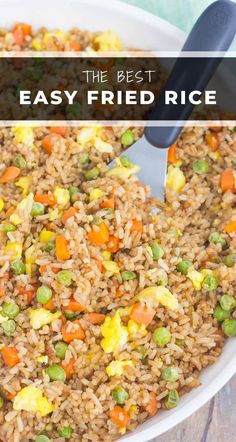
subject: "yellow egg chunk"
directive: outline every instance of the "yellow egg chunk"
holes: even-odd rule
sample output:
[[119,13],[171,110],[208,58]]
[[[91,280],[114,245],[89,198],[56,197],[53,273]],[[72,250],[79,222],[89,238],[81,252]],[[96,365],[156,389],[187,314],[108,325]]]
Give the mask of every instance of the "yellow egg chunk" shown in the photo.
[[11,130],[15,133],[15,135],[16,141],[23,144],[33,144],[34,140],[34,133],[32,128],[31,127],[27,127],[21,126],[23,127],[16,127]]
[[124,369],[128,366],[134,366],[134,365],[133,361],[129,360],[125,360],[121,361],[112,361],[106,368],[106,372],[109,377],[114,376],[118,378],[123,375]]
[[8,241],[4,249],[4,254],[6,254],[10,256],[10,261],[12,262],[16,260],[21,259],[22,253],[22,244],[18,242],[12,242]]
[[102,153],[112,153],[113,151],[113,147],[110,143],[103,141],[100,137],[96,137],[94,141],[94,146],[96,149],[97,150]]
[[4,208],[4,202],[2,198],[0,198],[0,213]]
[[141,291],[135,298],[135,300],[140,300],[138,301],[144,302],[150,306],[150,307],[155,308],[160,304],[172,310],[176,310],[178,307],[178,301],[173,295],[166,287],[160,286],[151,286],[153,287],[148,287]]
[[121,48],[121,44],[119,36],[115,33],[111,31],[107,31],[107,32],[102,33],[95,37],[94,39],[94,43],[97,44],[98,44],[99,51],[107,51],[111,50],[116,51],[120,51],[122,47]]
[[98,188],[97,188],[90,190],[90,194],[89,196],[90,202],[96,201],[104,196],[104,192]]
[[29,195],[20,201],[17,205],[15,210],[11,216],[10,217],[9,221],[15,225],[16,225],[20,224],[27,220],[30,216],[31,211],[32,209],[34,198],[33,193],[30,193]]
[[147,332],[146,328],[144,324],[139,324],[135,321],[131,319],[128,322],[128,331],[130,336],[132,337],[134,335],[144,336],[148,333]]
[[111,260],[106,260],[102,262],[102,264],[106,271],[110,273],[111,276],[120,273],[120,271],[119,267],[117,263]]
[[68,190],[60,187],[56,187],[53,193],[55,199],[58,205],[65,206],[69,203],[70,199],[70,195]]
[[36,257],[35,256],[35,247],[36,246],[32,245],[25,251],[25,257],[26,273],[27,275],[31,275],[32,273],[32,265],[35,264]]
[[15,183],[16,186],[22,188],[22,193],[23,195],[27,195],[30,187],[31,178],[26,176],[27,177],[22,177],[16,182]]
[[205,276],[205,275],[200,272],[196,271],[197,270],[193,270],[188,272],[187,276],[192,282],[193,286],[195,289],[196,290],[201,290],[202,284],[204,280]]
[[117,176],[123,179],[129,179],[129,178],[140,170],[140,167],[136,165],[132,165],[134,166],[128,167],[118,166],[111,169],[105,174],[108,176]]
[[117,311],[113,317],[106,317],[105,322],[101,325],[100,329],[103,336],[104,337],[101,342],[101,345],[105,353],[115,353],[122,349],[127,342],[128,336],[128,332],[127,328],[122,323],[120,316]]
[[52,231],[49,231],[45,229],[43,229],[40,233],[39,237],[39,241],[42,242],[47,242],[51,240],[51,239],[55,237],[56,233]]
[[35,309],[31,309],[30,307],[29,311],[30,319],[30,323],[33,329],[37,330],[38,329],[53,322],[53,321],[57,319],[61,316],[61,312],[59,311],[52,313],[50,311],[43,308]]
[[17,411],[22,410],[35,413],[38,412],[43,416],[45,416],[55,410],[55,408],[51,402],[44,396],[40,388],[32,386],[25,387],[15,396],[13,404],[13,409]]
[[166,187],[177,192],[179,192],[182,190],[186,183],[186,180],[184,174],[180,169],[179,167],[169,166],[166,180]]

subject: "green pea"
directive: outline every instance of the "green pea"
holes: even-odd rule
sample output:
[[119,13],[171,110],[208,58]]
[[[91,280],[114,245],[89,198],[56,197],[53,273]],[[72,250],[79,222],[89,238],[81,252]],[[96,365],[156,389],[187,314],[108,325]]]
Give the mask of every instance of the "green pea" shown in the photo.
[[189,269],[192,265],[192,262],[191,261],[187,259],[183,259],[181,262],[176,265],[176,270],[182,274],[183,275],[187,275]]
[[52,296],[52,290],[48,287],[44,285],[41,285],[37,290],[37,301],[42,304],[47,304],[50,300]]
[[21,155],[16,155],[13,160],[13,162],[14,166],[15,166],[22,170],[25,169],[27,164],[25,158]]
[[42,435],[37,436],[35,440],[35,442],[51,442],[51,438],[50,440],[46,435],[40,434]]
[[204,290],[209,291],[216,290],[218,286],[218,282],[216,277],[213,275],[207,275],[204,280],[202,286]]
[[55,250],[55,243],[53,241],[49,241],[44,245],[43,250],[47,252],[51,252],[51,251]]
[[230,312],[234,307],[235,309],[236,303],[235,299],[231,296],[226,294],[227,295],[223,295],[220,299],[220,304],[223,310]]
[[80,115],[81,111],[81,107],[79,103],[73,103],[75,104],[71,104],[67,106],[66,111],[67,114],[72,116],[76,116],[75,117]]
[[133,131],[129,130],[127,130],[122,134],[121,139],[121,143],[125,146],[129,146],[134,143],[135,138],[134,135]]
[[176,389],[169,391],[167,401],[165,403],[166,408],[169,409],[175,408],[178,404],[179,400],[179,395]]
[[100,170],[96,167],[91,168],[93,169],[88,170],[85,174],[85,178],[88,180],[92,180],[98,178],[99,174],[100,176]]
[[72,283],[72,273],[68,270],[63,270],[57,273],[59,274],[56,275],[56,279],[62,284],[67,287],[69,287]]
[[60,381],[65,382],[66,380],[66,373],[64,369],[57,364],[56,363],[52,363],[45,371],[47,375],[48,375],[51,381]]
[[11,303],[3,302],[2,307],[2,311],[4,315],[5,316],[6,316],[10,319],[14,319],[19,313],[20,310],[18,305],[14,303]]
[[16,329],[16,325],[14,320],[10,319],[9,320],[2,323],[1,326],[5,335],[7,336],[11,336],[15,331]]
[[70,439],[73,433],[73,429],[69,426],[64,426],[63,428],[59,429],[57,429],[58,433],[60,437],[64,437],[66,439]]
[[42,203],[34,202],[33,203],[31,212],[31,216],[34,217],[39,216],[44,214],[44,205]]
[[219,244],[223,247],[225,247],[227,243],[226,239],[221,236],[218,232],[214,232],[210,234],[209,238],[209,242],[215,244]]
[[203,160],[195,160],[193,164],[193,171],[198,174],[200,175],[207,174],[209,169],[209,166],[207,161]]
[[228,255],[225,257],[224,257],[223,261],[226,266],[229,267],[233,267],[235,263],[236,259],[236,255],[234,254],[230,254]]
[[123,387],[117,386],[112,392],[112,396],[114,400],[115,400],[118,405],[123,405],[128,398],[129,396],[127,392],[125,391]]
[[69,189],[69,193],[71,202],[73,203],[77,200],[78,200],[79,195],[80,193],[80,189],[78,187],[72,186]]
[[163,249],[162,248],[157,242],[158,241],[153,241],[150,245],[153,260],[157,260],[163,257],[164,253]]
[[4,222],[6,223],[2,224],[2,229],[3,233],[5,233],[12,232],[16,230],[16,227],[12,224],[9,222]]
[[65,310],[64,313],[64,317],[65,315],[66,319],[71,320],[77,319],[76,318],[78,315],[78,313],[71,310]]
[[24,262],[22,260],[18,259],[18,260],[13,261],[10,266],[10,268],[15,275],[18,275],[25,274],[26,270],[26,268]]
[[124,281],[126,281],[133,280],[137,278],[137,274],[135,272],[129,271],[123,271],[122,273],[121,271],[121,276]]
[[46,431],[52,431],[53,429],[53,425],[50,423],[46,425],[45,428]]
[[131,160],[127,157],[125,156],[121,156],[120,158],[120,162],[123,167],[130,167],[132,164]]
[[232,319],[226,319],[222,324],[222,329],[225,335],[229,337],[236,337],[236,320]]
[[175,342],[177,346],[183,347],[185,343],[184,339],[176,339]]
[[164,287],[168,285],[168,278],[166,277],[162,277],[164,278],[160,278],[156,281],[156,285],[159,286],[164,286]]
[[58,341],[54,346],[56,356],[60,359],[64,359],[66,354],[67,348],[68,350],[68,345],[66,343],[62,341]]
[[81,157],[80,163],[81,165],[85,165],[89,163],[90,159],[89,155],[86,153]]
[[175,367],[169,367],[164,369],[163,368],[161,375],[162,379],[166,381],[173,382],[177,381],[179,378],[179,373],[177,368]]
[[4,403],[4,399],[0,396],[0,409],[3,407]]
[[154,330],[152,338],[154,343],[160,347],[164,347],[165,346],[170,342],[171,338],[171,334],[167,328],[165,327],[159,327]]
[[230,317],[230,312],[223,310],[221,306],[219,305],[217,305],[214,309],[214,315],[213,313],[214,318],[218,321],[222,321],[221,322]]

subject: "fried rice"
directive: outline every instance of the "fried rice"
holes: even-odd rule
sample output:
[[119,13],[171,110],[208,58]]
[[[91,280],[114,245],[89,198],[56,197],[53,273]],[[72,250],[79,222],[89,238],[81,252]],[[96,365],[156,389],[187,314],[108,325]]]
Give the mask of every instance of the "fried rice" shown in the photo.
[[[139,182],[129,161],[118,163],[114,172],[108,172],[107,164],[125,149],[124,138],[127,128],[32,128],[1,128],[0,199],[0,248],[0,387],[0,437],[3,442],[37,441],[40,435],[54,441],[113,441],[157,413],[168,413],[168,409],[177,406],[179,397],[200,385],[200,374],[203,369],[217,360],[227,336],[235,336],[235,235],[236,227],[234,169],[236,157],[236,138],[234,130],[227,128],[186,128],[170,151],[165,204],[149,196],[149,189]],[[42,29],[37,33],[1,31],[1,49],[28,49],[63,50],[71,48],[71,40],[76,50],[97,49],[98,41],[118,42],[117,37],[96,40],[100,35],[74,30],[65,36]],[[139,138],[142,130],[130,127],[133,142]],[[157,337],[163,327],[168,338],[162,343]]]

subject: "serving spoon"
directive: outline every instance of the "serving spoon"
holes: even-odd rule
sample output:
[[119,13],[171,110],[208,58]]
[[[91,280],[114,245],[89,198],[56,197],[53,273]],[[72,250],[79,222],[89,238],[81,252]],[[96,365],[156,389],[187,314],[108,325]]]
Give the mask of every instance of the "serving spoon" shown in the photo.
[[[236,34],[236,4],[229,0],[218,0],[212,4],[204,11],[195,24],[186,41],[182,50],[182,57],[178,58],[166,84],[165,89],[178,91],[185,90],[198,90],[203,92],[216,70],[222,60],[222,56],[217,55],[218,52],[226,52],[229,48]],[[138,174],[139,180],[151,188],[151,194],[159,199],[164,200],[164,195],[167,165],[167,148],[175,142],[183,128],[173,123],[173,126],[164,127],[146,126],[143,136],[121,155],[129,157],[132,162],[140,166],[140,171]],[[150,121],[167,121],[175,119],[177,121],[186,121],[193,111],[194,105],[189,102],[185,105],[178,106],[178,114],[177,119],[172,117],[176,114],[176,104],[165,106],[165,97],[163,92],[160,97],[159,101],[155,106],[150,115]],[[185,52],[216,52],[216,57],[191,58],[191,63],[183,56]]]

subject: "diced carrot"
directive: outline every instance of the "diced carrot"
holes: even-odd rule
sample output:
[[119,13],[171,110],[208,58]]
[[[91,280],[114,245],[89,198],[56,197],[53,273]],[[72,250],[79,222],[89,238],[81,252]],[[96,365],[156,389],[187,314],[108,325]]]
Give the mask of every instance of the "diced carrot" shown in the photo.
[[22,31],[24,36],[27,36],[32,34],[32,29],[31,25],[24,23],[18,23],[14,26],[14,30],[19,29]]
[[102,261],[98,260],[99,259],[94,259],[96,265],[99,271],[102,273],[103,269]]
[[109,208],[113,210],[114,210],[115,206],[115,202],[114,198],[110,198],[110,199],[105,200],[101,203],[101,207],[104,208]]
[[54,302],[52,298],[47,302],[47,303],[43,305],[43,307],[51,311],[52,310],[54,310],[56,308]]
[[176,148],[176,144],[173,144],[173,145],[169,147],[168,152],[168,162],[174,164],[177,162]]
[[41,203],[44,205],[49,206],[51,207],[55,205],[56,203],[54,196],[51,194],[36,194],[33,201]]
[[39,267],[39,270],[42,275],[43,275],[48,272],[48,269],[52,271],[55,275],[56,274],[60,271],[60,268],[55,267],[46,265],[43,265]]
[[5,297],[5,293],[6,295],[4,284],[2,280],[0,282],[0,298],[1,298]]
[[35,285],[35,288],[31,290],[27,290],[23,287],[17,287],[17,289],[19,293],[20,294],[27,295],[27,299],[28,303],[31,303],[36,294],[37,285],[36,287]]
[[71,39],[69,43],[70,50],[73,51],[80,51],[81,49],[80,43],[75,39]]
[[81,312],[85,310],[85,306],[84,306],[78,302],[72,297],[69,302],[69,303],[64,306],[63,308],[66,312],[68,310],[79,312]]
[[62,261],[70,259],[70,252],[68,246],[68,242],[64,236],[62,235],[58,235],[56,238],[56,256],[58,260],[62,260]]
[[25,41],[25,37],[23,32],[22,29],[18,28],[16,28],[13,32],[14,41],[16,45],[20,46],[24,46],[23,45]]
[[156,312],[153,308],[147,306],[140,303],[137,303],[133,305],[130,315],[130,318],[134,320],[136,322],[140,324],[145,324],[143,325],[148,326],[151,322]]
[[220,183],[222,191],[225,192],[228,190],[234,191],[235,189],[235,181],[234,174],[232,169],[227,169],[221,173],[221,176]]
[[222,131],[222,126],[210,126],[209,129],[214,132],[217,133]]
[[9,219],[11,215],[12,215],[15,210],[15,207],[13,206],[11,206],[7,211],[5,215],[7,219],[8,218]]
[[12,368],[13,367],[20,362],[17,349],[13,347],[4,347],[2,350],[2,354],[5,364]]
[[157,413],[158,409],[158,402],[156,396],[157,395],[153,392],[150,392],[150,396],[149,394],[150,399],[148,403],[144,405],[144,409],[148,412],[150,417],[154,416]]
[[212,151],[216,151],[218,148],[220,143],[219,142],[218,135],[215,133],[209,133],[205,135],[205,139],[211,150]]
[[84,319],[85,319],[92,324],[102,324],[100,323],[104,322],[105,316],[104,314],[94,313],[87,313],[84,315]]
[[109,231],[105,223],[102,223],[98,226],[99,230],[91,230],[88,234],[89,241],[94,245],[98,245],[96,246],[103,244],[107,242],[109,238]]
[[66,224],[67,220],[73,217],[74,217],[77,212],[77,209],[74,207],[70,207],[61,218],[61,222],[64,224]]
[[65,136],[67,131],[67,127],[65,126],[54,126],[50,127],[50,132],[64,137]]
[[123,296],[123,292],[118,288],[116,291],[116,298],[121,298]]
[[110,412],[109,415],[113,422],[121,428],[125,428],[129,423],[130,421],[130,417],[128,413],[123,408],[119,406],[115,406]]
[[[62,336],[63,340],[67,343],[69,343],[75,339],[82,340],[86,339],[85,338],[85,334],[83,329],[81,325],[79,320],[75,320],[75,321],[64,324],[62,328]],[[74,330],[68,331],[68,326],[72,326],[70,325],[76,325],[76,327]]]
[[53,148],[54,142],[53,144],[54,138],[54,134],[50,134],[46,136],[45,136],[43,140],[42,141],[42,147],[44,151],[50,155],[51,153],[52,155]]
[[227,234],[228,232],[228,234],[236,232],[236,220],[234,220],[230,222],[226,225],[225,230]]
[[0,178],[0,183],[4,183],[13,182],[20,174],[21,170],[18,168],[14,166],[10,166],[6,168]]
[[12,401],[15,397],[17,393],[15,391],[14,393],[6,392],[5,394],[5,398],[10,401]]
[[67,380],[70,380],[72,377],[74,373],[74,368],[75,360],[73,356],[72,356],[69,361],[69,362],[65,363],[67,362],[62,361],[60,365],[64,370],[65,371]]
[[107,246],[108,251],[112,253],[116,253],[119,249],[119,239],[117,237],[113,236],[109,236],[109,238]]
[[131,233],[136,232],[140,233],[144,230],[143,229],[142,221],[134,219],[132,222],[132,225],[130,231]]

